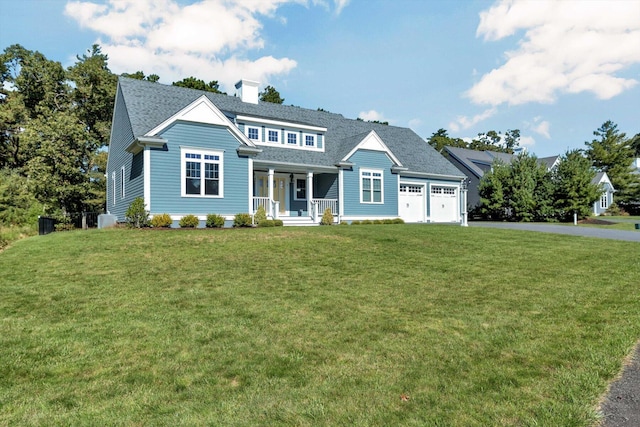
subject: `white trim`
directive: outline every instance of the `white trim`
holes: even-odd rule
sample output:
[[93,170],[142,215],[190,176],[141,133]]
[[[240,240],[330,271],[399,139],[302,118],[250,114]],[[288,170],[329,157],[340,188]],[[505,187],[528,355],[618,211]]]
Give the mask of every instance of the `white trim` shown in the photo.
[[113,206],[117,205],[116,204],[116,193],[117,189],[116,180],[116,175],[115,171],[112,171],[112,181],[113,185],[112,186],[113,202]]
[[[359,182],[360,204],[384,204],[384,171],[380,169],[361,168],[359,171]],[[371,193],[371,201],[363,201],[363,188],[362,184],[363,178],[367,178],[370,179],[371,185],[370,191]],[[374,190],[373,183],[375,179],[380,179],[380,192],[381,200],[378,202],[374,201]],[[371,175],[367,177],[362,177],[364,173],[370,173]],[[380,174],[379,177],[373,174]]]
[[151,194],[151,174],[150,169],[151,151],[149,148],[145,148],[143,152],[143,194],[145,206],[146,210],[151,210],[150,200]]
[[323,133],[327,131],[327,128],[315,126],[293,123],[295,122],[289,122],[274,120],[272,120],[255,117],[240,115],[236,116],[236,121],[244,121],[253,122],[261,124],[274,126],[279,127],[287,127],[310,131],[315,132]]
[[346,162],[357,150],[362,149],[384,152],[388,155],[390,159],[394,162],[396,166],[403,166],[401,162],[397,158],[386,145],[375,131],[371,131],[367,136],[363,138],[361,142],[356,145],[346,156],[342,158],[342,161]]
[[249,207],[248,212],[252,214],[253,214],[253,203],[254,183],[254,179],[253,174],[254,176],[253,167],[253,159],[249,157],[248,162],[248,185],[249,189],[248,194],[248,205]]
[[[285,130],[285,138],[284,145],[285,145],[289,147],[299,147],[300,143],[299,142],[300,132],[298,131],[293,131]],[[296,140],[294,144],[289,141],[289,135],[294,135]]]
[[126,195],[126,180],[125,182],[126,174],[126,170],[124,164],[121,168],[121,172],[120,176],[121,178],[121,182],[120,191],[121,199],[125,199]]
[[294,163],[282,162],[266,160],[255,159],[253,163],[261,166],[272,167],[279,167],[294,168],[301,172],[306,171],[311,169],[316,172],[323,171],[330,172],[334,173],[338,171],[338,168],[330,166],[315,165],[309,164]]
[[186,121],[225,126],[235,136],[244,144],[251,147],[255,147],[255,144],[250,140],[226,117],[222,111],[215,106],[204,94],[202,96],[145,134],[145,136],[153,136],[158,134],[177,121]]
[[[190,198],[224,198],[224,152],[217,150],[192,149],[187,147],[181,147],[180,152],[181,172],[180,176],[181,182],[181,197]],[[218,195],[192,194],[186,194],[186,165],[187,161],[194,162],[199,162],[201,165],[200,173],[201,189],[204,189],[205,172],[204,163],[211,163],[218,164]],[[185,159],[185,153],[200,155],[201,159]],[[207,161],[204,157],[207,155],[218,156],[219,160],[211,160]]]
[[344,214],[344,169],[340,169],[338,175],[339,183],[339,192],[338,196],[339,204],[339,215],[341,219]]

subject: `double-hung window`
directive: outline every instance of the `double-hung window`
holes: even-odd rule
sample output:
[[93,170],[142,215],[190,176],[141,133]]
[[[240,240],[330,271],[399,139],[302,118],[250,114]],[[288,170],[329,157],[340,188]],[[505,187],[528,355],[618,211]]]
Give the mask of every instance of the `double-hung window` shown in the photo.
[[297,145],[298,141],[297,137],[298,135],[298,134],[294,132],[287,132],[287,143],[293,145]]
[[295,191],[295,195],[294,199],[297,200],[306,200],[306,179],[302,179],[298,178],[295,180],[296,184]]
[[380,170],[371,170],[363,169],[360,171],[361,193],[361,203],[383,203],[383,172]]
[[207,151],[187,149],[182,149],[182,196],[193,197],[223,197],[223,152]]

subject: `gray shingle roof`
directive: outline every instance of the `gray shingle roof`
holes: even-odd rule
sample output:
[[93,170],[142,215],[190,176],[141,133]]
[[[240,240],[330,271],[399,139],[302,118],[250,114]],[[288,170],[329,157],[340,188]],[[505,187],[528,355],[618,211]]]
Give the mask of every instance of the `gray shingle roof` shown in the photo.
[[463,178],[459,170],[410,129],[344,118],[339,114],[259,101],[258,104],[245,103],[238,97],[224,95],[121,77],[119,83],[127,109],[134,136],[142,136],[166,120],[203,95],[207,96],[212,103],[229,116],[244,115],[326,128],[325,141],[325,152],[308,151],[266,146],[259,146],[263,151],[257,156],[256,160],[324,166],[334,166],[368,134],[374,130],[403,165],[411,172],[451,176]]

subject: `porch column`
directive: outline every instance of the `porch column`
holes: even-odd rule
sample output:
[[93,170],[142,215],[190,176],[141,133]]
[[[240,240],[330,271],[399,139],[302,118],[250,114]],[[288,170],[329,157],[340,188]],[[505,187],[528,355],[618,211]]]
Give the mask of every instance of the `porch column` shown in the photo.
[[275,217],[275,212],[273,212],[274,194],[274,169],[269,168],[268,173],[268,186],[269,208],[269,212],[267,212],[267,214],[273,217]]
[[307,207],[308,215],[310,215],[311,217],[313,207],[312,203],[313,195],[313,172],[307,172],[306,183]]

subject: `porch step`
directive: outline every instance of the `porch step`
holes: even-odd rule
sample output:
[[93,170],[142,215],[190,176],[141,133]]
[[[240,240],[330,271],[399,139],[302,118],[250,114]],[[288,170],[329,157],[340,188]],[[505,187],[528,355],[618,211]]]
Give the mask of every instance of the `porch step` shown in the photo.
[[279,217],[283,222],[283,226],[315,226],[319,224],[313,222],[313,220],[309,217],[303,216],[301,217]]

